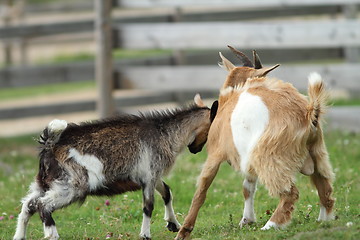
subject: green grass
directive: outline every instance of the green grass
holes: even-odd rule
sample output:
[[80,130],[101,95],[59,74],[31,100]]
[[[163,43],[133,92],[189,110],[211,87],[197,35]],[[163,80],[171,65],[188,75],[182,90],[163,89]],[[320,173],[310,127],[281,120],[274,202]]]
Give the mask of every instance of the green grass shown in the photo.
[[[285,230],[277,231],[273,230],[265,231],[259,230],[271,216],[265,214],[267,210],[274,211],[277,205],[278,200],[269,197],[263,186],[259,185],[255,201],[255,206],[258,222],[252,226],[242,229],[238,229],[238,223],[241,218],[243,205],[242,188],[242,176],[230,168],[227,164],[223,164],[214,182],[209,190],[207,199],[201,210],[194,230],[192,235],[193,239],[232,239],[360,239],[360,181],[359,170],[360,148],[360,135],[348,133],[332,132],[326,134],[327,144],[333,166],[336,173],[336,180],[334,184],[334,195],[336,199],[335,212],[338,220],[321,223],[316,222],[319,210],[316,192],[309,182],[309,178],[298,174],[297,185],[300,192],[300,198],[296,205],[292,222]],[[140,230],[142,215],[141,192],[133,192],[110,198],[110,206],[103,205],[107,198],[89,197],[81,207],[75,204],[55,212],[54,216],[59,232],[63,239],[104,239],[108,233],[113,233],[112,239],[136,239]],[[20,210],[19,200],[26,194],[29,185],[34,179],[38,166],[34,136],[25,136],[21,137],[0,139],[0,215],[4,216],[0,223],[0,239],[11,239],[15,229],[17,215]],[[193,155],[187,152],[179,156],[177,163],[173,171],[165,180],[172,187],[174,198],[174,207],[179,221],[182,223],[187,212],[194,192],[196,180],[206,156],[205,151],[197,155]],[[163,216],[163,205],[161,197],[157,195],[151,228],[153,239],[172,239],[176,234],[166,231]],[[40,239],[43,235],[41,222],[36,214],[30,221],[28,229],[28,239]],[[346,226],[348,222],[353,222],[352,226]]]
[[332,106],[359,106],[360,104],[360,98],[353,98],[349,99],[335,99],[330,101],[329,105]]
[[[95,55],[93,53],[87,52],[77,52],[79,53],[67,54],[58,54],[51,58],[41,59],[37,60],[36,63],[41,65],[44,64],[51,64],[68,63],[86,61],[91,61],[95,59]],[[121,49],[117,49],[113,51],[113,56],[114,60],[123,59],[146,58],[144,57],[162,56],[167,54],[171,54],[171,50],[159,50],[155,49],[143,50],[133,50]]]
[[50,84],[46,84],[38,86],[27,87],[13,88],[0,88],[0,101],[5,100],[19,99],[23,98],[40,96],[44,95],[55,94],[65,92],[69,93],[74,92],[81,90],[91,89],[95,89],[95,81],[83,81],[79,82],[63,83]]

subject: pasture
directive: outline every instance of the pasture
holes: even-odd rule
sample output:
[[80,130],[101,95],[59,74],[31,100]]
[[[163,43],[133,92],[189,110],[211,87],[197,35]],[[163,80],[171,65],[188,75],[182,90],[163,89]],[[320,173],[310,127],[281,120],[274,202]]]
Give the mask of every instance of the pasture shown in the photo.
[[[320,223],[316,222],[319,213],[317,193],[308,178],[299,174],[296,181],[300,192],[300,198],[297,203],[292,222],[285,230],[278,231],[274,230],[264,231],[260,230],[276,207],[279,200],[270,198],[265,188],[259,183],[255,199],[255,209],[257,216],[257,223],[239,230],[238,223],[242,216],[243,201],[242,190],[242,176],[238,173],[233,171],[227,164],[223,164],[208,193],[207,199],[200,212],[199,217],[192,235],[192,239],[334,239],[360,239],[360,163],[360,135],[355,133],[333,132],[327,132],[325,137],[332,164],[336,174],[336,179],[334,185],[335,209],[336,221]],[[137,239],[140,231],[142,216],[142,197],[141,192],[133,192],[110,198],[102,197],[88,197],[82,206],[75,204],[53,213],[61,239]],[[26,136],[0,139],[0,239],[11,239],[15,229],[17,216],[20,210],[20,200],[26,193],[29,185],[37,172],[38,167],[36,135],[31,135]],[[182,223],[190,205],[195,188],[196,181],[206,157],[206,150],[196,155],[190,154],[187,150],[179,156],[173,171],[165,179],[172,189],[174,200],[174,208],[180,223]],[[163,203],[160,195],[156,195],[155,207],[152,220],[152,239],[173,239],[175,234],[167,231],[165,227]],[[30,220],[28,230],[27,239],[41,239],[43,235],[42,224],[37,213]]]

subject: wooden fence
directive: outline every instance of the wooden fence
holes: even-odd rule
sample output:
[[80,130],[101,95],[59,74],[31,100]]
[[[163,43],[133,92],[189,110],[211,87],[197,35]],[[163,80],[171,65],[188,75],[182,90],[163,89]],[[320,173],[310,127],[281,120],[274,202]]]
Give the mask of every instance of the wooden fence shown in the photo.
[[[216,66],[218,59],[217,51],[222,51],[228,57],[232,56],[225,50],[227,45],[232,45],[241,50],[257,49],[265,64],[276,63],[283,65],[271,74],[290,82],[303,91],[306,87],[306,78],[309,72],[318,71],[323,75],[332,88],[344,88],[356,94],[360,93],[360,70],[359,57],[360,39],[359,0],[256,0],[250,1],[222,0],[199,0],[195,1],[185,0],[117,0],[115,6],[125,9],[149,9],[158,8],[163,9],[156,14],[146,13],[139,16],[125,16],[114,14],[112,21],[113,32],[111,40],[116,48],[131,49],[174,49],[173,55],[154,60],[147,60],[145,66],[142,61],[114,62],[115,75],[121,77],[117,80],[117,85],[130,88],[168,91],[185,90],[196,90],[217,91],[226,76],[225,72]],[[51,77],[54,82],[59,81],[88,80],[95,76],[92,63],[81,63],[77,64],[64,64],[60,66],[29,67],[25,68],[11,67],[0,70],[0,86],[12,87],[46,83]],[[94,19],[74,22],[17,26],[0,28],[0,41],[19,38],[35,38],[39,36],[94,31]],[[194,58],[198,59],[192,50],[206,50],[209,56],[202,65],[186,65]],[[335,63],[306,63],[309,59],[315,62],[319,58],[323,62],[325,56],[335,59]],[[304,63],[291,64],[291,54],[297,60]]]

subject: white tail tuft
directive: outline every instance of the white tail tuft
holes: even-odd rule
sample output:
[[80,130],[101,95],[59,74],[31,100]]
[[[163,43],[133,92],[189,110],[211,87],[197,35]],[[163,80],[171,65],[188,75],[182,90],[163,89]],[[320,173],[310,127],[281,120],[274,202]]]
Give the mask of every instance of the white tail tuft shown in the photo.
[[52,132],[56,132],[63,131],[67,126],[67,122],[64,120],[55,119],[51,121],[48,125],[49,130]]
[[321,76],[320,74],[316,72],[313,72],[309,74],[308,79],[310,85],[316,85],[320,83],[322,83],[322,81],[323,81]]

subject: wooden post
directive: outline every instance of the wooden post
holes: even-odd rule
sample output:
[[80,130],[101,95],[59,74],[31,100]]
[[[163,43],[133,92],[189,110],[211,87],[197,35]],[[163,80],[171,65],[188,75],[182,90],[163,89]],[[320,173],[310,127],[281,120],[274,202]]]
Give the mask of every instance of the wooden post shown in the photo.
[[[174,65],[185,65],[186,63],[185,53],[183,49],[176,49],[172,51],[174,52],[173,53]],[[174,12],[170,20],[172,22],[179,22],[182,20],[183,12],[181,8],[182,7],[175,7]]]
[[[8,66],[13,64],[11,40],[5,40],[4,43],[4,64]],[[13,4],[13,0],[6,0],[5,4],[6,8],[6,12],[4,18],[3,17],[4,26],[10,26],[12,21],[12,15],[11,13]]]
[[[25,37],[24,37],[19,40],[20,62],[22,66],[24,66],[28,64],[28,43],[28,39]],[[24,26],[26,22],[26,10],[27,0],[22,0],[19,4],[18,20],[20,25]]]
[[[360,55],[360,51],[359,47],[346,47],[344,50],[345,60],[348,62],[359,62]],[[356,19],[358,14],[358,9],[356,4],[349,4],[351,5],[347,5],[343,6],[343,12],[345,16],[345,18],[350,19]]]
[[112,94],[113,86],[113,72],[112,49],[112,35],[111,16],[112,0],[95,0],[95,38],[97,50],[96,51],[96,60],[95,73],[98,93],[97,106],[97,110],[100,118],[111,116],[114,112],[114,102]]

